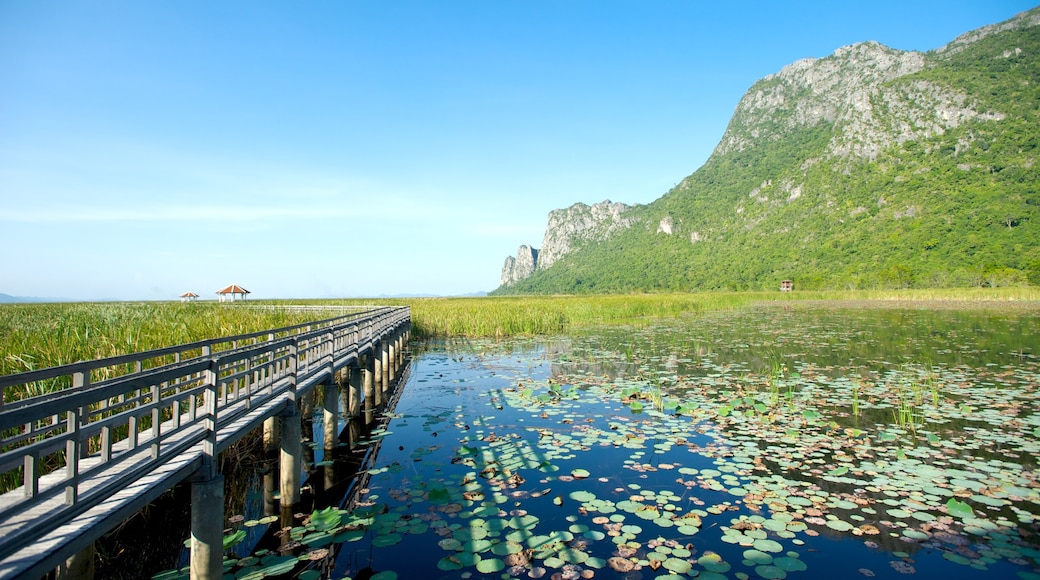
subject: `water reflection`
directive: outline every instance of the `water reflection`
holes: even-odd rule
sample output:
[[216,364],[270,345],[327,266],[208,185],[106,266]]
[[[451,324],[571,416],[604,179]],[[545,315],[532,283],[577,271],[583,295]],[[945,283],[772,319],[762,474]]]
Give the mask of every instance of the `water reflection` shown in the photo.
[[[316,444],[314,465],[327,468],[308,483],[316,493],[312,507],[346,506],[338,527],[326,532],[293,520],[290,535],[301,542],[273,544],[299,558],[295,574],[307,568],[324,577],[578,577],[633,578],[613,571],[627,566],[644,578],[671,572],[680,577],[900,577],[907,572],[952,578],[1036,572],[1040,565],[1036,455],[1040,453],[1038,318],[1033,312],[798,307],[765,307],[629,326],[586,329],[561,338],[506,341],[439,340],[416,346],[412,373],[386,426],[375,438],[366,421],[346,425],[344,443],[327,454]],[[237,563],[231,574],[249,574],[260,564]],[[369,470],[356,474],[363,458],[374,458]]]

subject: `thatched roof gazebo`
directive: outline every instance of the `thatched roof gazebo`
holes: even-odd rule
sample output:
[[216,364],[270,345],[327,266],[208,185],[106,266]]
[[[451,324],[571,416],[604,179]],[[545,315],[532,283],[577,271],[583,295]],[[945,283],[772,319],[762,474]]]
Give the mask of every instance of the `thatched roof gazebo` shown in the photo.
[[223,289],[217,291],[216,293],[220,302],[233,302],[237,300],[246,300],[247,296],[250,292],[247,290],[236,284],[232,284]]

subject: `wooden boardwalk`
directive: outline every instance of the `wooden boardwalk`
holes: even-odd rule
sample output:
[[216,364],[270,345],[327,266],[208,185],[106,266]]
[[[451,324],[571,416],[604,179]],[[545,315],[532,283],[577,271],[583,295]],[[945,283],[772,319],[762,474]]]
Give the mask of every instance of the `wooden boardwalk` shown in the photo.
[[215,456],[268,419],[295,409],[297,398],[335,379],[337,371],[386,354],[389,348],[398,350],[411,322],[408,307],[373,309],[308,324],[0,377],[0,393],[10,386],[65,381],[70,387],[30,399],[0,402],[0,475],[21,481],[21,486],[0,496],[0,578],[39,577],[51,571],[182,480],[214,473]]

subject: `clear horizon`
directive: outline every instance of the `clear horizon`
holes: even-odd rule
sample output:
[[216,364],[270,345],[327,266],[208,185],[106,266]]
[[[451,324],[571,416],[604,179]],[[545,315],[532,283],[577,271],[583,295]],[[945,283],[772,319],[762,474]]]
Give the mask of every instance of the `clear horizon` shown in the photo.
[[540,247],[549,211],[581,202],[650,203],[702,165],[721,138],[735,106],[754,82],[799,59],[826,57],[842,46],[873,40],[899,50],[930,51],[971,30],[1003,21],[1035,6],[1020,1],[827,3],[744,2],[719,5],[673,1],[642,3],[580,0],[567,2],[316,2],[303,5],[184,2],[172,3],[15,1],[0,4],[0,291],[11,296],[95,300],[173,300],[190,290],[207,299],[232,282],[251,290],[251,299],[466,295],[495,289],[504,260],[522,244]]

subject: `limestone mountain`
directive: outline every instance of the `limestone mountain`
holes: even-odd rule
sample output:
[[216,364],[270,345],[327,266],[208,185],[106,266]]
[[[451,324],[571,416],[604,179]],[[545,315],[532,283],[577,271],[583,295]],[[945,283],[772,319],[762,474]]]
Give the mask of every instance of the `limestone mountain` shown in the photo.
[[519,247],[516,257],[507,257],[501,275],[501,286],[508,286],[533,275],[535,271],[546,269],[576,248],[586,243],[605,240],[613,233],[630,225],[630,221],[622,215],[630,208],[622,203],[613,203],[608,200],[591,206],[581,203],[577,203],[566,209],[553,210],[548,217],[548,222],[541,250],[524,245]]
[[636,206],[606,203],[552,211],[541,252],[534,251],[534,267],[504,278],[497,293],[612,292],[639,290],[775,289],[782,280],[794,280],[796,288],[917,287],[1040,283],[1040,177],[1037,166],[1040,138],[1040,14],[1039,7],[1005,22],[966,33],[944,46],[928,52],[899,51],[871,41],[842,47],[826,58],[800,60],[755,83],[742,98],[719,144],[705,164],[652,204]]

